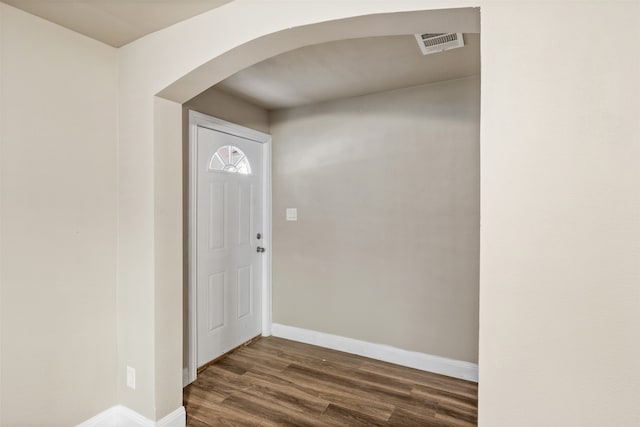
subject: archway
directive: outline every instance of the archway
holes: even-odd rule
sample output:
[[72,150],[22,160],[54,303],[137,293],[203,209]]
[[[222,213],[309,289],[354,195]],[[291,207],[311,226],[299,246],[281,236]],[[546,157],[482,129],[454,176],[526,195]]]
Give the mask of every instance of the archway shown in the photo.
[[[181,133],[182,103],[239,70],[272,56],[304,46],[339,39],[387,35],[411,34],[425,31],[478,33],[480,25],[478,8],[418,10],[413,2],[377,2],[373,4],[357,3],[341,8],[301,5],[270,3],[265,5],[234,3],[144,38],[122,49],[120,69],[119,150],[119,217],[118,324],[119,370],[128,363],[145,367],[139,371],[139,390],[133,394],[120,380],[118,386],[120,402],[153,419],[160,419],[181,405],[182,377],[181,329],[182,257]],[[244,13],[245,22],[230,35],[210,28],[240,17]],[[208,45],[211,37],[222,37],[214,47]],[[266,13],[278,17],[267,23],[263,18]],[[148,340],[139,340],[140,336],[155,337]],[[146,367],[150,359],[155,363]]]

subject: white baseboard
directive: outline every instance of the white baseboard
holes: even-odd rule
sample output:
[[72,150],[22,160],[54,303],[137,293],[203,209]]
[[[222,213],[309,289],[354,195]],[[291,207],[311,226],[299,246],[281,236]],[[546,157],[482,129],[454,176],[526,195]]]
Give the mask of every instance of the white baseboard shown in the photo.
[[186,414],[185,410],[182,406],[158,421],[152,421],[136,412],[122,405],[118,405],[108,409],[86,421],[76,427],[185,427],[186,423]]
[[180,407],[164,417],[160,420],[155,423],[156,427],[186,427],[186,412],[184,407],[180,405]]
[[118,406],[114,406],[77,425],[76,427],[112,427],[117,425],[117,410]]
[[478,364],[422,353],[405,350],[386,345],[373,343],[335,335],[280,324],[272,323],[272,332],[274,336],[319,346],[354,354],[399,365],[471,381],[478,382]]

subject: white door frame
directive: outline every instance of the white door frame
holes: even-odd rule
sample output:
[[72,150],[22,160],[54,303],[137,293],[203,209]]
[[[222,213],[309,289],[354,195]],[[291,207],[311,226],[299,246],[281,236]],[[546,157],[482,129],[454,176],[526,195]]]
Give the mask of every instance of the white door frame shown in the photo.
[[190,110],[189,115],[189,161],[188,246],[188,270],[189,274],[188,293],[188,347],[189,351],[186,376],[183,380],[183,387],[196,380],[197,372],[197,322],[196,255],[197,211],[197,128],[201,127],[251,140],[262,144],[263,148],[263,246],[266,250],[262,260],[262,336],[271,336],[272,315],[271,268],[272,259],[271,252],[272,225],[271,210],[272,203],[271,188],[271,135]]

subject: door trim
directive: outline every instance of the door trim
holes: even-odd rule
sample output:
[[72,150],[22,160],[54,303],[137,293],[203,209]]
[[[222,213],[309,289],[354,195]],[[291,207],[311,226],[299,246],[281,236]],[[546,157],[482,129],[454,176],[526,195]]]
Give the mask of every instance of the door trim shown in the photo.
[[272,206],[271,177],[271,135],[200,113],[189,109],[189,156],[188,229],[188,348],[187,375],[184,381],[183,387],[196,380],[197,374],[197,302],[196,279],[196,263],[197,203],[196,197],[197,191],[197,128],[202,127],[261,143],[263,148],[263,244],[266,251],[263,257],[262,280],[262,336],[271,336],[272,314],[271,296],[272,234],[272,219],[271,210]]

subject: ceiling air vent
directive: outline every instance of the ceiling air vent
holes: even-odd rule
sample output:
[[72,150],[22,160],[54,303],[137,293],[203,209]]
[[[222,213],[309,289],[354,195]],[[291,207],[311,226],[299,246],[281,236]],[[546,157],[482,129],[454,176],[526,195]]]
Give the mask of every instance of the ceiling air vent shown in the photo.
[[464,46],[464,42],[462,33],[440,33],[436,34],[430,33],[424,34],[415,34],[416,39],[422,52],[424,55],[436,53],[451,49],[462,47]]

